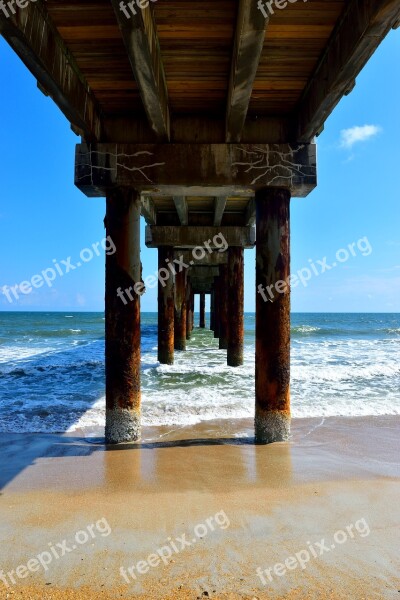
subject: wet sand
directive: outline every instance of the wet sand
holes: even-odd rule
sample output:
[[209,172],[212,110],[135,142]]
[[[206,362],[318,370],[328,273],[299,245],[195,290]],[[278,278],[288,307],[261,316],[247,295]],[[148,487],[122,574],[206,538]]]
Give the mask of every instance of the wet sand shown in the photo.
[[[0,568],[5,574],[6,584],[0,580],[0,598],[48,599],[185,598],[251,599],[400,598],[399,526],[400,522],[399,445],[400,417],[346,418],[294,420],[291,442],[264,446],[254,446],[252,424],[248,421],[208,422],[187,428],[145,428],[141,444],[128,444],[106,449],[95,431],[61,435],[2,434],[0,444],[1,467],[0,524]],[[21,568],[17,577],[16,568],[31,561],[32,570]],[[50,561],[45,570],[37,558]],[[119,572],[122,566],[127,574],[129,584]],[[135,580],[129,575],[128,568],[134,566]],[[182,548],[182,535],[188,544]]]

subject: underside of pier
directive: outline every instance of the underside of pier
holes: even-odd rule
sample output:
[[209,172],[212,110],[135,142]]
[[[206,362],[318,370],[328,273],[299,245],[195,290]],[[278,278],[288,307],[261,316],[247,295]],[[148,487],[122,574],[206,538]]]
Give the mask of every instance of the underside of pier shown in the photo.
[[175,352],[183,352],[194,326],[194,295],[200,295],[200,327],[205,327],[205,295],[211,295],[211,326],[232,369],[243,363],[244,249],[256,247],[256,383],[255,434],[260,443],[286,440],[290,432],[290,198],[306,196],[317,186],[316,137],[339,100],[352,91],[358,74],[390,29],[400,24],[399,0],[298,1],[230,0],[138,0],[124,3],[117,0],[19,0],[3,3],[0,9],[0,32],[36,78],[41,91],[53,99],[82,140],[76,147],[75,183],[88,197],[106,197],[106,228],[118,250],[106,259],[106,439],[111,444],[140,438],[140,299],[145,291],[140,262],[140,216],[147,220],[146,245],[158,251],[158,361],[172,365]]

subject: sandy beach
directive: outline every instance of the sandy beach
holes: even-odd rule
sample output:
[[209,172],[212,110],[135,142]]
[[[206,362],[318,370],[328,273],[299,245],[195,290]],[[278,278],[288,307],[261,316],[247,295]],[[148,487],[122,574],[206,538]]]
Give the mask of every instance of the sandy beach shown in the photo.
[[93,430],[70,435],[12,434],[2,436],[1,451],[2,456],[0,509],[1,569],[5,575],[0,585],[0,598],[52,599],[59,598],[258,598],[399,598],[399,502],[400,492],[398,459],[400,419],[396,417],[295,419],[291,442],[262,446],[253,444],[251,421],[208,422],[187,428],[145,428],[141,443],[106,448]]

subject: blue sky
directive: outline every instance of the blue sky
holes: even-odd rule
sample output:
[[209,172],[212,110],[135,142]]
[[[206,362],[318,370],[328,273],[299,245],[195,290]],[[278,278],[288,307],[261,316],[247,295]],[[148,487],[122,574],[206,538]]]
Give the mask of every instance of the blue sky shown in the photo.
[[[292,251],[292,272],[310,268],[310,259],[318,268],[318,275],[312,274],[306,286],[300,284],[292,290],[292,311],[300,312],[400,312],[400,195],[399,191],[400,87],[398,68],[400,52],[400,33],[392,31],[358,77],[354,91],[340,103],[326,123],[324,132],[318,138],[318,187],[306,199],[293,199],[291,207]],[[0,288],[17,284],[69,257],[76,263],[81,250],[103,240],[104,199],[88,199],[73,185],[74,147],[79,141],[56,106],[38,90],[34,79],[4,41],[0,37],[0,78],[2,82],[0,131],[2,142],[0,213],[0,235],[2,250],[0,261]],[[51,288],[46,285],[9,303],[4,295],[0,293],[0,310],[103,310],[104,286],[104,257],[95,255],[91,261],[55,280]],[[254,277],[254,249],[245,252],[245,311],[254,311],[255,300]],[[142,227],[142,259],[144,276],[153,274],[157,267],[157,252],[144,246],[144,221]],[[142,311],[156,311],[156,289],[148,291],[142,300]],[[336,260],[336,252],[354,243],[347,261],[345,252],[338,252],[341,262]],[[336,267],[321,273],[325,256],[329,265],[337,263]]]

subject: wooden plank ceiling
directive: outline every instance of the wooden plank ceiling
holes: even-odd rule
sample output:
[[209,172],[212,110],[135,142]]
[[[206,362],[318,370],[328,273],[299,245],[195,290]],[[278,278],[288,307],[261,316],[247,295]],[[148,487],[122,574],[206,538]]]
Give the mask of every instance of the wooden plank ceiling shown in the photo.
[[[238,5],[238,0],[157,0],[152,5],[166,78],[171,114],[175,116],[188,114],[224,118],[225,114]],[[346,2],[329,0],[319,1],[290,3],[284,10],[276,10],[270,19],[249,105],[248,117],[291,115],[308,80],[311,76]],[[144,113],[138,87],[135,82],[113,9],[109,0],[80,0],[70,1],[47,0],[46,5],[51,18],[98,101],[103,113],[108,116]]]
[[[357,75],[389,30],[400,24],[400,4],[398,0],[290,0],[283,9],[276,8],[269,18],[257,8],[258,0],[151,0],[150,5],[128,19],[121,13],[119,0],[39,0],[8,19],[0,12],[0,31],[39,81],[41,89],[53,98],[77,131],[88,141],[135,142],[221,143],[228,142],[265,143],[310,142],[321,130],[326,119],[342,96],[352,90]],[[227,198],[187,197],[143,198],[143,213],[149,223],[203,225],[250,225],[254,223],[254,200],[232,196]]]

